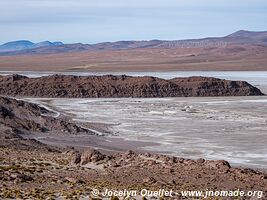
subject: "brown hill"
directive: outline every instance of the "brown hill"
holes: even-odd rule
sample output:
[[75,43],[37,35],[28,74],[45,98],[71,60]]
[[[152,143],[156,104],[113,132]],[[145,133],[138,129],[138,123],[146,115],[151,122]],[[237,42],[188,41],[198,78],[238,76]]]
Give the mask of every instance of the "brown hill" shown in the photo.
[[105,98],[112,97],[182,97],[205,96],[238,96],[263,95],[260,90],[243,81],[232,81],[213,78],[203,77],[176,78],[174,79],[168,80],[152,77],[133,77],[124,75],[120,76],[107,75],[103,76],[78,76],[56,75],[48,76],[37,78],[30,78],[18,75],[14,75],[10,76],[0,76],[0,95],[36,97],[58,97],[87,98],[92,98],[101,97]]

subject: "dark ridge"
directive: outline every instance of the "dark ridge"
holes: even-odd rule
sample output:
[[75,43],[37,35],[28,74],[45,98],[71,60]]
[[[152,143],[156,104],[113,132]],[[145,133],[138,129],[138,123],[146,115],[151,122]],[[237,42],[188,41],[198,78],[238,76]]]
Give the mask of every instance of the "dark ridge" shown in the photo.
[[82,76],[60,75],[45,76],[38,78],[28,78],[24,76],[13,75],[11,76],[0,76],[0,94],[8,96],[39,97],[43,97],[80,98],[87,98],[134,97],[196,97],[219,96],[250,96],[263,95],[263,93],[257,88],[244,81],[233,81],[207,77],[199,77],[177,78],[166,80],[154,77],[133,77],[124,75],[120,76],[107,75],[103,76]]

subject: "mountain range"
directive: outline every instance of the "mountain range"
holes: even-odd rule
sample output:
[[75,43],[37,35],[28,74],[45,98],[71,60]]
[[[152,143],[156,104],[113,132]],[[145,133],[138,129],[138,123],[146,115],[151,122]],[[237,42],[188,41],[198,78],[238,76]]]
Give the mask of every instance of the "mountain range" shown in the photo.
[[0,46],[0,55],[12,55],[35,54],[52,54],[56,53],[77,52],[85,51],[104,50],[136,49],[155,48],[192,48],[222,46],[229,44],[236,44],[240,45],[244,44],[249,45],[256,45],[267,46],[267,31],[259,31],[261,32],[241,30],[226,36],[222,37],[212,37],[200,39],[178,40],[169,41],[165,40],[136,41],[128,41],[106,42],[94,44],[84,44],[80,43],[70,44],[65,44],[61,42],[54,42],[46,41],[38,43],[34,43],[30,41],[24,40],[9,42],[4,44]]
[[47,47],[51,47],[65,45],[61,42],[55,42],[45,41],[37,43],[34,43],[30,41],[26,40],[18,40],[20,41],[16,41],[8,42],[0,46],[0,52],[13,52],[26,50],[40,48]]

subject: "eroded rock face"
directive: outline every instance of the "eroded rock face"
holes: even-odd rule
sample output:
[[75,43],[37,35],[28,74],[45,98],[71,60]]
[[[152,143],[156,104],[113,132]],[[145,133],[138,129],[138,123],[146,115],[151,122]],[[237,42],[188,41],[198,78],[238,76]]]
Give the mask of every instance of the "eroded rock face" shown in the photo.
[[72,164],[79,164],[81,161],[81,156],[80,152],[73,149],[72,149],[70,150],[69,150],[63,153],[65,153],[68,157],[69,155],[69,163]]
[[4,95],[17,96],[40,97],[64,97],[79,98],[88,97],[92,98],[103,97],[180,97],[207,96],[238,96],[263,95],[260,90],[246,82],[242,81],[231,81],[213,78],[203,77],[176,78],[168,80],[152,77],[133,77],[124,75],[120,76],[107,75],[103,76],[79,76],[55,75],[37,78],[30,78],[23,76],[14,75],[10,76],[0,76],[0,94]]
[[106,156],[99,152],[100,151],[94,150],[88,150],[84,152],[83,152],[81,156],[81,162],[80,160],[81,165],[84,165],[89,163],[92,162],[94,163],[102,160],[105,159]]

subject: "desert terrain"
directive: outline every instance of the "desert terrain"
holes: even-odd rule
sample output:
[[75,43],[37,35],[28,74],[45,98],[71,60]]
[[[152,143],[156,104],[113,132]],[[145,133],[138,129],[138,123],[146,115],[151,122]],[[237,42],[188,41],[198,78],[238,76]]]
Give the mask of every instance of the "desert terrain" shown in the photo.
[[[56,75],[33,78],[17,75],[1,76],[1,94],[14,97],[0,97],[1,146],[0,151],[0,172],[1,184],[0,197],[4,199],[85,199],[94,198],[109,199],[113,196],[105,196],[105,189],[113,190],[134,189],[139,195],[143,188],[153,191],[162,189],[175,191],[174,196],[166,196],[163,198],[188,199],[193,198],[182,193],[188,190],[202,190],[201,198],[205,196],[206,188],[211,191],[222,190],[236,191],[237,188],[245,193],[242,199],[251,199],[249,191],[255,192],[253,197],[264,198],[266,191],[266,157],[265,153],[266,113],[265,114],[266,98],[259,89],[244,81],[229,81],[220,79],[200,77],[176,78],[168,80],[153,77],[107,76],[80,76]],[[94,91],[112,98],[76,98],[92,94],[90,84],[94,85]],[[144,98],[114,98],[131,96]],[[133,93],[131,87],[137,84]],[[170,97],[168,98],[149,98],[147,97]],[[193,96],[216,96],[214,97],[197,97]],[[252,149],[251,142],[256,146]],[[187,95],[192,97],[178,97]]]
[[[177,41],[123,41],[92,44],[64,44],[60,42],[48,42],[34,43],[27,41],[12,42],[0,46],[0,199],[117,199],[114,195],[104,196],[104,190],[135,190],[139,192],[143,189],[158,191],[162,189],[174,191],[174,196],[161,196],[161,199],[204,199],[206,191],[238,191],[236,197],[222,197],[224,199],[266,199],[267,186],[266,161],[267,103],[267,81],[266,77],[267,63],[266,32],[239,31],[224,37]],[[183,191],[202,191],[199,196],[184,195]],[[136,199],[154,199],[160,196],[142,198],[139,193]],[[218,196],[208,195],[206,199],[218,199]]]
[[21,41],[8,43],[0,46],[0,71],[74,71],[97,72],[126,72],[133,71],[137,72],[152,71],[228,71],[267,71],[267,45],[266,41],[267,35],[266,31],[259,32],[247,31],[241,30],[223,37],[212,37],[200,39],[179,40],[169,41],[160,40],[142,41],[129,41],[107,42],[92,44],[84,44],[80,43],[74,44],[65,44],[61,43],[53,46],[52,42],[44,42],[40,44],[35,44],[35,48],[29,49],[22,44],[26,43],[33,44],[28,41]]
[[[229,81],[215,78],[199,77],[165,79],[149,77],[111,76],[113,75],[97,76],[54,75],[31,78],[19,75],[1,76],[1,95],[10,97],[0,97],[0,180],[0,198],[7,199],[88,199],[94,198],[109,199],[117,198],[105,195],[105,190],[115,190],[132,189],[138,192],[137,198],[142,199],[139,192],[144,189],[154,191],[162,189],[176,191],[171,195],[163,198],[192,199],[192,196],[184,195],[184,191],[201,191],[200,197],[204,197],[206,191],[234,191],[238,189],[245,193],[242,199],[265,198],[267,185],[265,144],[266,130],[266,96],[256,87],[244,81]],[[92,88],[87,86],[94,83],[94,90],[112,98],[79,98],[91,93]],[[138,83],[134,94],[130,88]],[[185,94],[192,97],[181,97],[181,90]],[[114,98],[132,96],[144,98]],[[156,195],[152,196],[147,199],[160,198]],[[265,88],[267,84],[260,84],[260,88]],[[165,97],[166,98],[149,98],[147,97]],[[210,198],[214,198],[211,193]]]
[[139,49],[109,50],[86,51],[66,53],[31,55],[0,56],[0,67],[1,71],[78,71],[101,72],[107,71],[112,72],[141,71],[206,71],[210,70],[217,71],[265,71],[267,68],[267,47],[265,46],[237,45],[228,45],[224,47],[192,48],[179,48]]
[[[114,190],[123,190],[127,188],[140,192],[144,189],[152,191],[158,191],[163,188],[167,190],[173,190],[174,194],[163,198],[192,199],[192,196],[183,195],[182,191],[197,190],[204,192],[199,197],[204,198],[207,187],[209,191],[225,190],[234,191],[238,190],[246,192],[242,199],[251,199],[250,191],[255,192],[253,198],[264,198],[267,186],[266,172],[262,170],[255,170],[244,167],[234,167],[226,161],[222,160],[197,159],[193,160],[174,156],[158,154],[148,150],[141,150],[135,147],[147,146],[159,145],[145,142],[141,143],[135,140],[127,140],[136,148],[136,152],[123,150],[119,145],[125,142],[119,138],[116,142],[111,143],[110,148],[101,147],[101,141],[111,139],[100,133],[108,127],[95,122],[78,121],[69,113],[63,111],[61,115],[45,106],[27,102],[32,100],[20,101],[10,98],[0,97],[1,112],[0,175],[1,181],[0,197],[4,199],[84,199],[98,198],[105,199],[116,198],[111,196],[105,196],[105,189]],[[79,141],[79,137],[85,142],[86,146],[78,146],[84,144]],[[99,151],[89,149],[95,146]],[[73,138],[67,143],[63,143],[69,138]],[[53,143],[46,142],[51,138]],[[261,124],[261,119],[257,119],[259,124]],[[208,198],[215,198],[211,194]],[[136,198],[143,199],[140,195]],[[87,144],[85,138],[89,139]],[[150,195],[149,199],[153,199]]]

